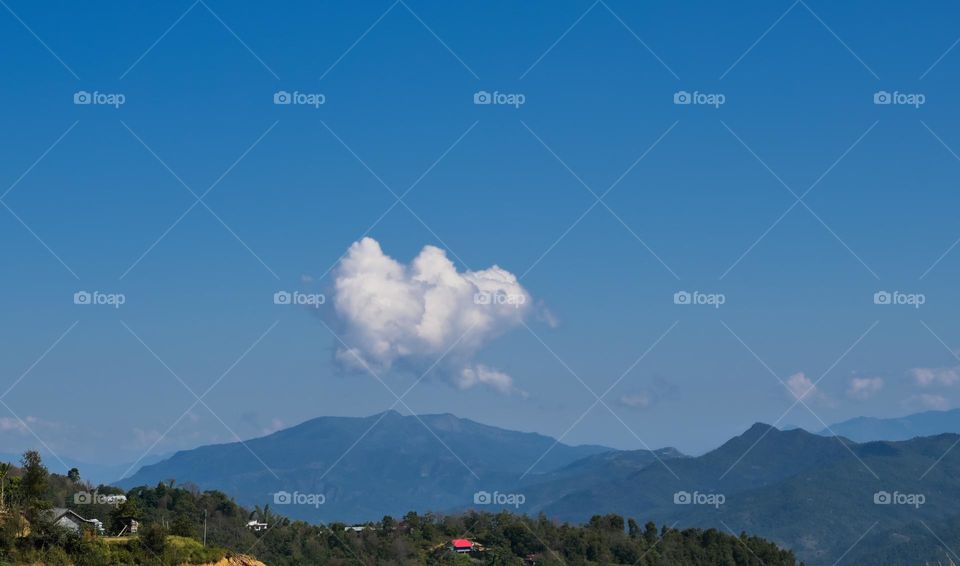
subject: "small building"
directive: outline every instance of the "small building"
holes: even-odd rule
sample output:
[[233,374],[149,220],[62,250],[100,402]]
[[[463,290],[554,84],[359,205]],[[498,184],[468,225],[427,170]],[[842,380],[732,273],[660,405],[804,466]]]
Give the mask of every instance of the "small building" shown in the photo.
[[98,534],[102,534],[104,530],[102,522],[97,519],[85,519],[73,510],[62,508],[53,508],[48,511],[47,514],[53,524],[71,531],[75,533],[80,533],[85,528],[92,529]]
[[257,532],[266,531],[268,528],[268,524],[265,522],[261,522],[257,520],[251,520],[247,522],[246,527],[252,531]]
[[354,525],[352,526],[346,526],[344,529],[345,532],[362,532],[365,530],[371,529],[372,527],[368,525]]
[[450,541],[449,547],[453,552],[458,553],[471,553],[474,549],[475,543],[467,539],[454,539]]

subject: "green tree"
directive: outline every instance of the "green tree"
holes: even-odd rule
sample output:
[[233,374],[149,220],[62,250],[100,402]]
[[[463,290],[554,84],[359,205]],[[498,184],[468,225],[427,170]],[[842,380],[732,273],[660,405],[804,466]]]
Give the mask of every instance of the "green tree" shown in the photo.
[[79,483],[80,479],[81,479],[79,470],[75,466],[68,471],[67,478],[73,483]]
[[9,473],[12,467],[10,463],[2,462],[4,463],[0,463],[0,514],[6,513],[7,506],[6,505],[6,496],[5,491],[6,477]]
[[166,540],[167,532],[165,528],[156,522],[141,529],[139,540],[140,544],[147,550],[153,554],[158,558],[162,557],[166,547]]

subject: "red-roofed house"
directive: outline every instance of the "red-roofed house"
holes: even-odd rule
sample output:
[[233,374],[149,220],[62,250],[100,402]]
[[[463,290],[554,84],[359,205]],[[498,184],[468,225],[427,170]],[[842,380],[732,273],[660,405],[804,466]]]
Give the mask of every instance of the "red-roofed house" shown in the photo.
[[474,543],[467,539],[455,539],[450,542],[450,549],[457,553],[468,553],[474,550]]

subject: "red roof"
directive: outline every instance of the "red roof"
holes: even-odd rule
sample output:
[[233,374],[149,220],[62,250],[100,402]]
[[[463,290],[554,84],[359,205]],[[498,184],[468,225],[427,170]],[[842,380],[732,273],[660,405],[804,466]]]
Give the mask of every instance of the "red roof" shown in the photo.
[[455,539],[450,542],[454,548],[473,548],[473,542],[467,539]]

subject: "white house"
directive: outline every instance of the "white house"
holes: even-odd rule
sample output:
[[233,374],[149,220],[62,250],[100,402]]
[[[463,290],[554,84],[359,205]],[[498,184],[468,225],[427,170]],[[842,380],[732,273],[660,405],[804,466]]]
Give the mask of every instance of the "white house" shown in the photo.
[[74,511],[66,508],[54,508],[46,512],[48,516],[55,525],[69,530],[76,533],[80,533],[84,526],[94,529],[98,534],[102,534],[104,530],[102,522],[97,519],[85,519]]
[[246,527],[251,530],[255,532],[259,532],[264,531],[268,529],[268,524],[264,522],[261,522],[257,520],[251,520],[247,522]]

